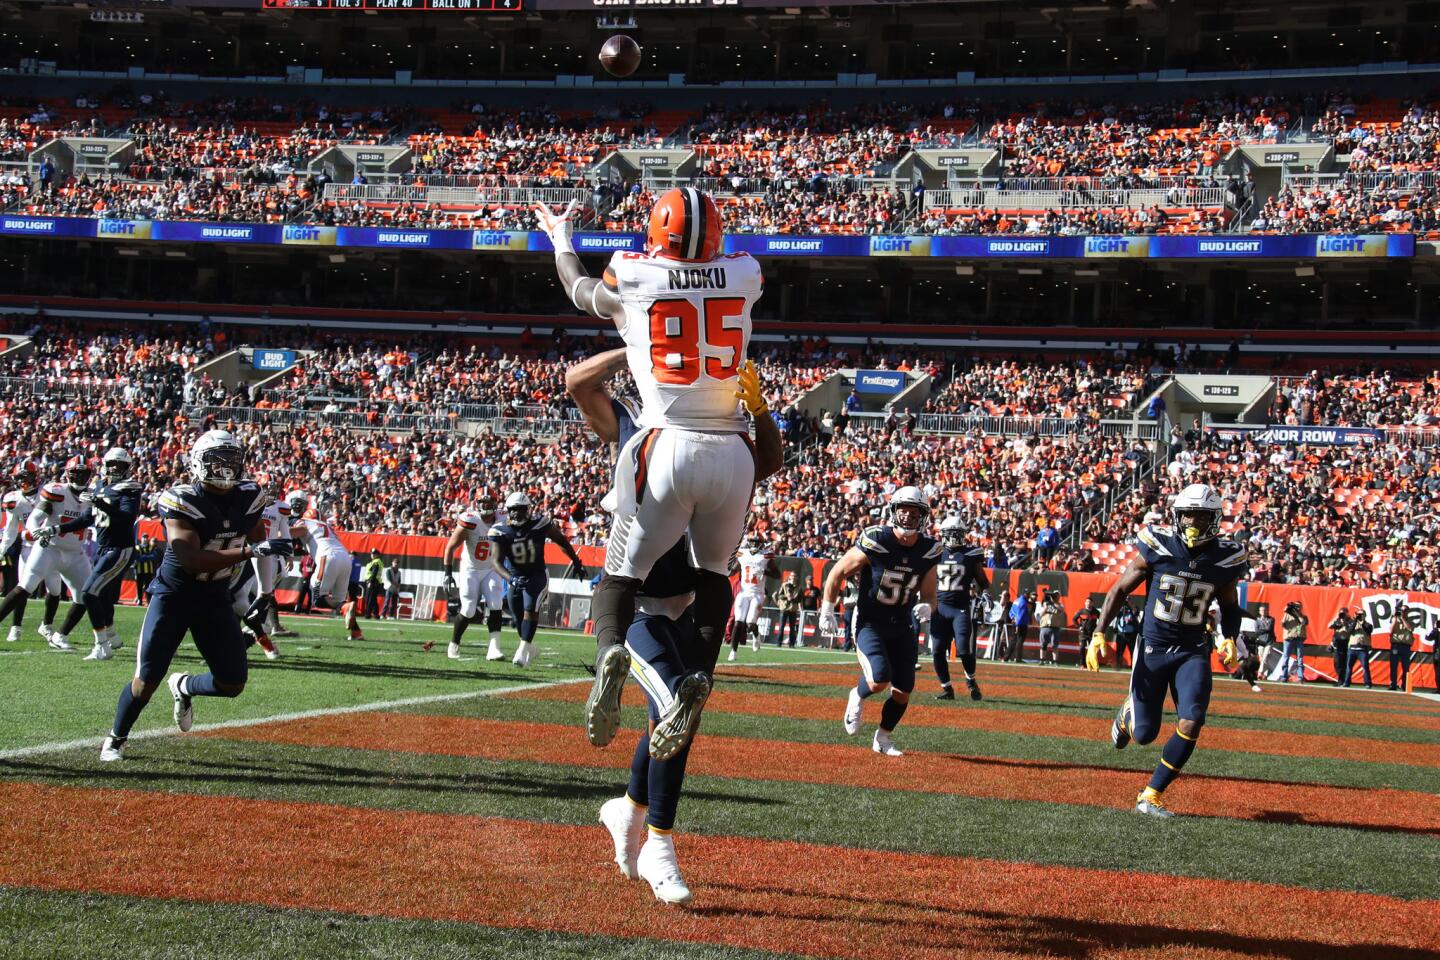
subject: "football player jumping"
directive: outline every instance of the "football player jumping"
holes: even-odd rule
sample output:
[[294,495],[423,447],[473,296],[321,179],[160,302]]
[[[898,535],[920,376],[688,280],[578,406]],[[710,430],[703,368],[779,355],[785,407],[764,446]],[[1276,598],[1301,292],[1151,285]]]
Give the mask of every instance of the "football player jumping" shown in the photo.
[[855,688],[850,691],[844,718],[844,732],[853,736],[861,730],[864,699],[889,690],[872,744],[874,751],[886,756],[900,757],[903,752],[894,746],[891,736],[904,714],[914,688],[917,642],[915,622],[929,622],[937,601],[937,567],[942,554],[941,544],[923,532],[929,526],[930,508],[926,496],[914,486],[903,486],[892,495],[887,511],[887,525],[867,528],[853,547],[831,568],[825,583],[819,618],[820,630],[831,637],[841,632],[835,608],[847,579],[859,572],[860,582],[855,624],[856,649],[862,672]]
[[[211,430],[199,437],[188,458],[196,482],[170,488],[157,500],[168,542],[151,589],[152,597],[141,630],[135,678],[122,686],[113,728],[101,747],[100,760],[109,762],[122,760],[128,734],[151,697],[159,687],[187,631],[211,670],[199,675],[172,673],[167,681],[174,701],[174,720],[182,732],[193,725],[193,698],[206,696],[237,697],[244,689],[248,672],[239,619],[231,607],[230,584],[241,565],[257,557],[286,557],[293,553],[293,543],[289,538],[265,539],[261,517],[267,500],[258,485],[242,479],[244,451],[238,439],[225,430]],[[260,570],[262,593],[274,590],[266,569]]]
[[[649,725],[636,747],[625,794],[603,804],[598,817],[611,835],[616,863],[624,877],[646,879],[658,900],[670,903],[687,903],[692,896],[679,871],[673,832],[686,765],[720,649],[719,636],[701,637],[692,612],[699,572],[690,566],[688,541],[682,537],[655,565],[638,591],[637,613],[624,639],[648,702]],[[609,396],[604,383],[623,366],[624,350],[616,350],[586,360],[567,369],[565,386],[598,438],[621,447],[638,429],[633,404]],[[756,417],[756,462],[761,479],[779,470],[783,463],[780,433],[768,412],[753,363],[741,370],[737,396]],[[604,505],[614,506],[613,493]]]
[[1219,604],[1221,638],[1215,647],[1227,669],[1238,663],[1236,643],[1243,618],[1236,587],[1248,570],[1245,547],[1218,537],[1223,505],[1219,493],[1206,484],[1190,484],[1175,497],[1171,509],[1174,527],[1146,526],[1137,534],[1137,554],[1107,593],[1086,656],[1086,668],[1098,671],[1107,651],[1105,630],[1131,592],[1144,582],[1146,593],[1140,633],[1133,651],[1130,690],[1112,725],[1111,742],[1119,750],[1132,741],[1147,745],[1159,734],[1167,689],[1172,692],[1179,721],[1148,784],[1137,798],[1136,811],[1155,817],[1172,817],[1161,796],[1192,754],[1205,719],[1212,688],[1212,674],[1206,622],[1212,599]]
[[747,254],[723,255],[720,211],[709,196],[691,187],[669,190],[657,200],[651,212],[644,253],[616,252],[601,280],[588,277],[570,239],[575,202],[558,213],[537,204],[537,220],[554,245],[558,275],[573,304],[597,318],[615,322],[628,351],[628,364],[643,402],[638,433],[626,443],[617,460],[615,487],[619,499],[608,541],[604,574],[591,600],[598,645],[596,678],[586,705],[587,737],[594,746],[608,745],[619,725],[619,696],[630,665],[623,643],[635,612],[635,596],[657,560],[688,532],[691,565],[699,571],[694,615],[707,646],[721,638],[733,596],[728,567],[742,534],[755,483],[755,458],[745,418],[735,398],[735,380],[745,358],[751,331],[751,310],[763,291],[760,265]]

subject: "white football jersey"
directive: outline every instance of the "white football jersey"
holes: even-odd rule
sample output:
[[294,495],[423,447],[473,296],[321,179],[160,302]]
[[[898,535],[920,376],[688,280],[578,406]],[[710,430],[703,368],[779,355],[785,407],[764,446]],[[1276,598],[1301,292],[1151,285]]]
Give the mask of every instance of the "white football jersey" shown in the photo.
[[604,277],[617,287],[624,310],[617,326],[627,348],[628,364],[643,403],[639,425],[644,428],[666,427],[703,431],[740,431],[746,428],[735,394],[737,371],[745,359],[752,330],[751,310],[762,293],[763,279],[759,263],[746,253],[725,255],[697,264],[639,253],[616,252]]
[[288,539],[292,537],[289,519],[291,511],[288,505],[279,501],[273,501],[265,508],[261,516],[265,539]]
[[316,519],[302,519],[290,523],[292,538],[302,541],[312,557],[343,554],[349,555],[332,524]]
[[459,515],[458,522],[465,530],[460,560],[460,567],[463,572],[478,568],[489,569],[493,566],[493,558],[496,550],[494,542],[487,536],[493,524],[482,519],[478,511],[466,510]]
[[760,553],[742,553],[737,557],[740,569],[740,581],[739,588],[741,592],[753,595],[763,596],[765,591],[766,571],[771,561],[768,557]]
[[35,500],[39,495],[39,491],[27,496],[23,491],[16,489],[6,494],[0,504],[0,510],[3,510],[3,532],[0,532],[0,554],[8,552],[25,528],[28,519],[35,505]]
[[[39,497],[50,504],[49,516],[37,509],[32,509],[26,523],[26,530],[32,533],[47,525],[58,525],[66,521],[78,518],[86,508],[67,483],[52,483],[44,486],[40,492]],[[84,540],[84,531],[78,531],[54,537],[51,546],[72,551],[81,550]]]

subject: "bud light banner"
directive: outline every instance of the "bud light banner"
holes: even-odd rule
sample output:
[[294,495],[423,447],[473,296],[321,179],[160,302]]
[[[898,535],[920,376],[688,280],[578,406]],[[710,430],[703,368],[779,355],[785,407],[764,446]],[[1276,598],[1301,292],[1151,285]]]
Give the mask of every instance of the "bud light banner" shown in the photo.
[[252,355],[252,368],[259,371],[278,372],[287,369],[295,363],[296,354],[294,350],[278,349],[255,348]]
[[[1066,236],[1016,235],[989,236],[827,235],[823,236],[734,234],[724,237],[724,251],[764,257],[925,257],[971,259],[1036,259],[1073,260],[1123,258],[1144,259],[1283,259],[1412,257],[1416,239],[1410,234],[1249,236],[1245,235]],[[540,232],[493,230],[433,230],[396,227],[337,227],[303,224],[217,223],[13,216],[0,216],[0,234],[25,236],[222,243],[547,253],[554,250],[547,236]],[[644,249],[643,235],[635,233],[577,233],[572,240],[577,253],[603,255],[618,251],[637,252]]]
[[898,371],[858,370],[855,376],[855,388],[857,392],[895,395],[903,391],[907,381],[906,373]]
[[869,247],[869,257],[929,257],[931,252],[931,238],[927,236],[871,236]]
[[1230,439],[1245,439],[1260,443],[1282,444],[1347,445],[1378,442],[1384,439],[1384,431],[1371,428],[1340,426],[1300,426],[1271,424],[1250,426],[1238,425],[1206,427],[1208,431],[1218,436]]
[[329,246],[337,245],[337,228],[326,226],[300,225],[287,225],[283,228],[282,243],[286,245]]
[[150,221],[140,220],[103,219],[96,222],[96,237],[102,239],[137,240],[152,240],[152,225]]

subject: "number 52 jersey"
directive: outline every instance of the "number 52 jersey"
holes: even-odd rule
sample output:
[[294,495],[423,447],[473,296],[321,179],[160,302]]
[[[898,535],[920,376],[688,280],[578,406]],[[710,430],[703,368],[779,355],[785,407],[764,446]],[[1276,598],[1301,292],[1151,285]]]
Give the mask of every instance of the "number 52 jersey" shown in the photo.
[[627,347],[627,360],[644,405],[639,422],[643,428],[669,427],[700,431],[740,432],[746,428],[734,395],[734,380],[746,354],[752,328],[751,310],[762,293],[763,279],[759,263],[746,253],[723,255],[707,261],[691,262],[631,252],[616,252],[605,272],[604,280],[618,289],[624,312],[617,325]]
[[1214,595],[1248,575],[1247,549],[1231,540],[1212,539],[1192,549],[1168,526],[1144,526],[1137,536],[1136,547],[1150,569],[1142,621],[1142,638],[1147,642],[1165,646],[1205,647],[1208,641],[1205,625]]

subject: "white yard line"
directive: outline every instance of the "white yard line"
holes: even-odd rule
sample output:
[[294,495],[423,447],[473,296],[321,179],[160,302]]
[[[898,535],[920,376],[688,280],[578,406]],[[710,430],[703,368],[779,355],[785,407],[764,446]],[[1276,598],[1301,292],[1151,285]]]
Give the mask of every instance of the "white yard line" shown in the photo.
[[[460,701],[589,682],[591,678],[587,676],[537,683],[511,685],[461,693],[439,694],[294,712],[249,719],[238,719],[194,726],[190,732],[195,733],[240,728],[258,725],[356,713],[388,710],[437,703]],[[12,760],[85,747],[99,747],[104,737],[92,737],[81,739],[0,750],[0,760]],[[131,742],[180,735],[178,728],[167,727],[134,733],[127,739]]]

